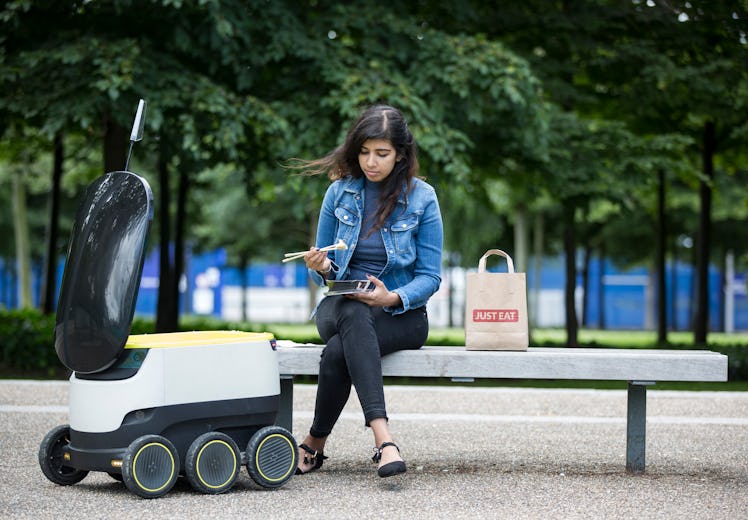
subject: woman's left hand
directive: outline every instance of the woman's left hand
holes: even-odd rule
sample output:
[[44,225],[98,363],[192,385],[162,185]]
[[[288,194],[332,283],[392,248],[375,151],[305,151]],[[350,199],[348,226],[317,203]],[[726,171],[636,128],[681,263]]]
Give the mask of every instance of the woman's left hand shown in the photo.
[[367,279],[375,285],[374,290],[369,292],[346,295],[347,297],[358,300],[370,306],[379,307],[396,307],[401,305],[401,301],[400,296],[396,293],[388,290],[383,282],[374,276],[367,274]]

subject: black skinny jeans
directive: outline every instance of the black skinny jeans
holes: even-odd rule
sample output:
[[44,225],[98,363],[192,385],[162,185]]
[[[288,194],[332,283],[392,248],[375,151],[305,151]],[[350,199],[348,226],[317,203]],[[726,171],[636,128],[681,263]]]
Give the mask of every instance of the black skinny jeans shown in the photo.
[[351,385],[355,387],[362,407],[367,427],[372,419],[387,418],[384,396],[381,357],[396,351],[419,349],[426,341],[428,334],[428,319],[425,306],[394,316],[385,312],[379,307],[371,307],[361,302],[338,295],[326,297],[319,305],[316,316],[316,325],[322,339],[326,344],[321,356],[314,419],[309,433],[314,437],[321,438],[330,434],[350,395]]

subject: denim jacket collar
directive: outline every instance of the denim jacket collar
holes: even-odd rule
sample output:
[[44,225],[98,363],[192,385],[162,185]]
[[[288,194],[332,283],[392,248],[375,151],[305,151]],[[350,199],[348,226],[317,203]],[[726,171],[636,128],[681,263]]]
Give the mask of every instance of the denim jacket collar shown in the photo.
[[[362,176],[357,178],[350,176],[345,179],[344,190],[353,194],[362,194],[365,186],[365,178]],[[398,204],[405,204],[405,190],[407,187],[407,182],[403,181],[403,190],[399,195]]]

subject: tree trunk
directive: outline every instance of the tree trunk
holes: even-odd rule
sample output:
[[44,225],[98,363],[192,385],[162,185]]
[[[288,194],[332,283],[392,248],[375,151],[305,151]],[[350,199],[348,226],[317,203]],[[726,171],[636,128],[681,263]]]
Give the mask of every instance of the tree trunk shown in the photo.
[[567,342],[568,347],[578,347],[578,324],[575,303],[576,277],[577,277],[576,262],[576,241],[574,215],[575,211],[574,206],[571,202],[566,202],[563,209],[564,213],[564,226],[563,237],[565,257],[566,276],[565,283],[565,307]]
[[239,262],[241,285],[241,298],[240,296],[241,312],[240,316],[242,322],[248,322],[249,320],[247,291],[249,286],[249,277],[248,273],[249,263],[248,255],[241,255]]
[[582,327],[589,327],[588,306],[589,299],[588,297],[589,291],[589,273],[591,258],[591,249],[589,246],[584,248],[583,268],[582,275]]
[[456,259],[457,253],[449,252],[446,256],[448,273],[446,277],[448,305],[448,321],[447,325],[450,329],[455,326],[453,315],[454,315],[455,298],[454,297],[455,290],[454,285],[454,275],[456,264],[457,264]]
[[111,114],[107,112],[104,116],[104,171],[107,172],[119,171],[123,169],[126,158],[127,142],[128,135],[127,130],[112,119]]
[[670,329],[673,331],[678,331],[678,261],[678,250],[679,246],[677,242],[673,240],[672,245],[671,279],[670,298],[671,299],[670,316]]
[[709,327],[709,285],[708,280],[710,255],[711,203],[712,190],[711,185],[714,177],[713,158],[716,146],[715,137],[715,126],[713,121],[706,121],[703,131],[702,166],[704,178],[700,182],[700,200],[699,233],[697,245],[697,284],[696,307],[694,322],[694,346],[705,346]]
[[720,332],[725,332],[725,309],[727,285],[726,274],[724,267],[727,263],[727,251],[723,250],[721,253],[718,265],[723,267],[718,270],[719,276],[718,286],[720,289],[718,292],[718,309],[716,330]]
[[525,205],[519,204],[515,209],[514,247],[514,256],[515,272],[522,272],[526,273],[528,269],[529,247],[529,231],[527,209]]
[[179,288],[181,279],[185,272],[185,229],[187,197],[189,189],[189,177],[184,168],[180,168],[179,182],[176,215],[174,224],[175,232],[174,259],[174,267],[172,284],[171,288],[174,305],[171,309],[173,313],[169,319],[174,331],[179,330],[180,298]]
[[687,315],[688,317],[684,329],[694,331],[695,315],[695,303],[697,295],[698,279],[697,259],[698,251],[698,247],[695,246],[688,249],[688,262],[687,264],[690,270],[690,279],[688,305]]
[[657,341],[658,346],[664,346],[668,343],[667,326],[667,299],[665,277],[665,267],[666,245],[667,232],[665,218],[666,191],[665,182],[665,172],[661,168],[658,173],[658,192],[657,215],[656,238],[655,264],[656,290]]
[[16,265],[18,280],[18,307],[23,308],[33,308],[31,284],[31,271],[30,242],[27,213],[26,192],[22,174],[18,172],[13,172],[12,177],[13,220],[15,240]]
[[156,332],[170,332],[175,330],[174,324],[171,318],[174,313],[172,308],[175,304],[172,297],[173,264],[171,260],[170,244],[171,240],[170,231],[171,226],[170,222],[169,199],[170,189],[168,159],[162,155],[159,159],[158,167],[159,177],[159,242],[159,287],[157,307],[156,326]]
[[725,252],[724,267],[724,277],[725,281],[723,323],[723,332],[731,334],[735,332],[735,298],[736,294],[735,273],[735,256],[733,250],[731,249]]
[[[575,224],[575,206],[574,201],[567,200],[562,203],[563,219],[563,238],[565,258],[566,277],[565,282],[565,323],[567,335],[567,347],[578,347],[578,324],[575,303],[576,277],[576,247]],[[570,0],[561,0],[561,11],[564,17],[571,20],[570,5]],[[558,52],[571,58],[572,52],[568,43],[564,41]],[[573,103],[568,96],[562,103],[562,108],[567,112],[573,112]],[[561,74],[570,86],[573,82],[573,74],[570,70]]]
[[598,280],[598,303],[599,321],[598,325],[601,330],[606,330],[606,322],[605,288],[605,283],[606,251],[605,245],[603,242],[599,248],[600,274]]
[[59,216],[60,188],[63,172],[64,146],[62,134],[58,133],[54,139],[54,152],[51,191],[49,195],[49,219],[47,224],[46,241],[46,255],[40,307],[43,314],[52,314],[55,310],[55,298],[57,282],[57,266],[58,256],[57,245],[59,233]]
[[527,220],[527,209],[523,204],[519,204],[515,207],[514,242],[514,246],[513,259],[516,272],[527,272],[529,252],[529,232]]
[[534,258],[533,267],[534,271],[533,300],[533,307],[531,311],[529,323],[530,323],[530,330],[538,326],[540,309],[541,275],[542,260],[544,252],[543,248],[544,232],[543,214],[539,212],[535,215],[533,237],[533,254]]

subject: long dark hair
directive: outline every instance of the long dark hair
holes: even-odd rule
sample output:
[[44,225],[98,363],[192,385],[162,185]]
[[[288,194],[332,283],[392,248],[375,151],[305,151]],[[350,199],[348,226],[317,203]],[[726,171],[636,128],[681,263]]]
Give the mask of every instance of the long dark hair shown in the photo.
[[395,209],[401,194],[407,203],[407,195],[412,187],[412,180],[418,176],[419,166],[417,155],[417,144],[402,113],[392,106],[380,104],[372,106],[365,110],[349,129],[344,142],[326,155],[316,160],[308,161],[297,161],[293,166],[310,175],[326,174],[331,181],[348,177],[359,178],[365,176],[359,165],[359,155],[364,142],[370,139],[384,139],[389,141],[394,148],[398,158],[392,171],[382,183],[377,219],[374,228],[379,230]]

